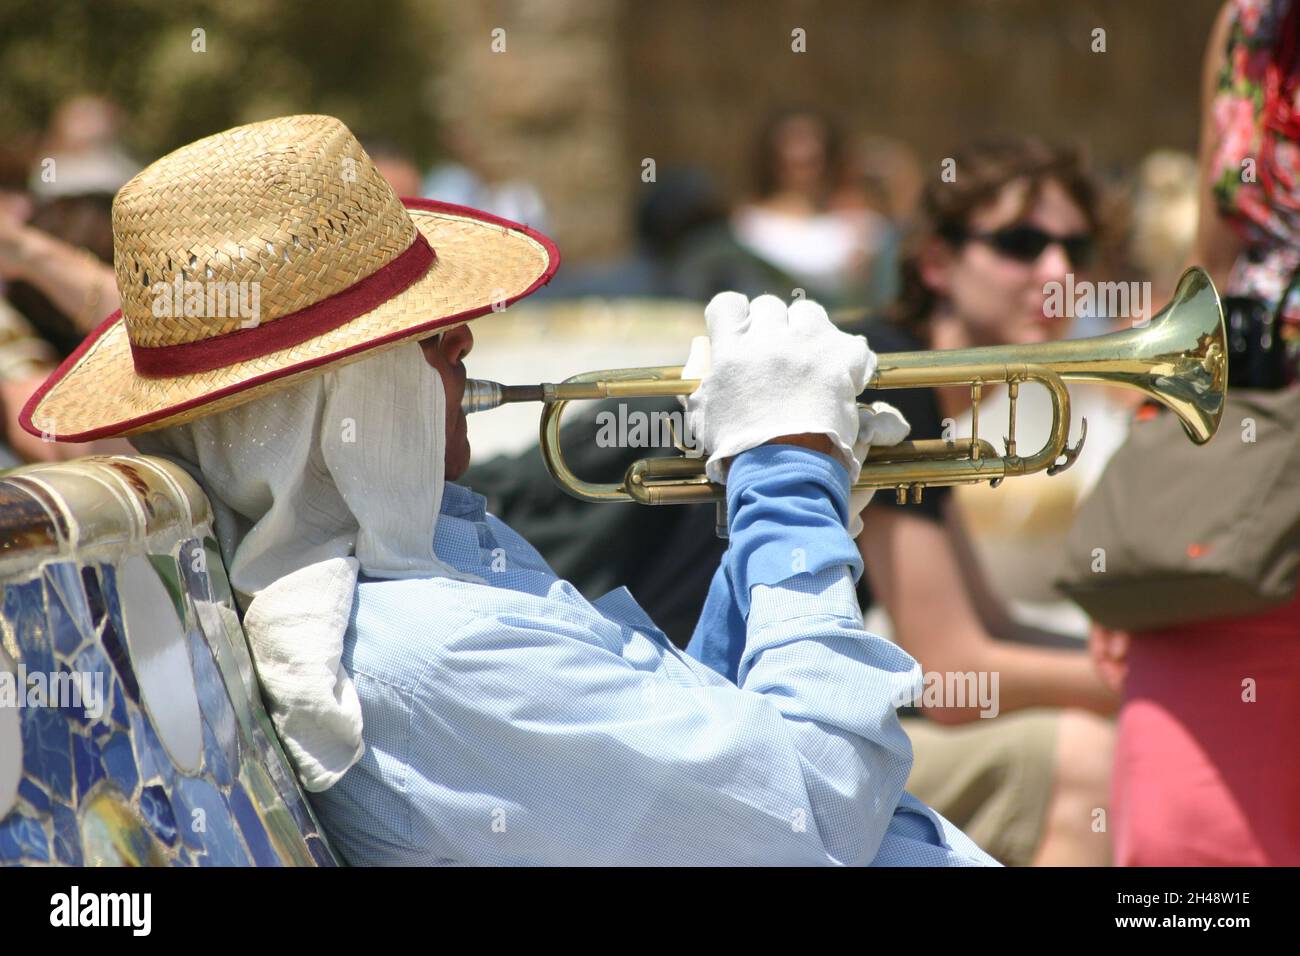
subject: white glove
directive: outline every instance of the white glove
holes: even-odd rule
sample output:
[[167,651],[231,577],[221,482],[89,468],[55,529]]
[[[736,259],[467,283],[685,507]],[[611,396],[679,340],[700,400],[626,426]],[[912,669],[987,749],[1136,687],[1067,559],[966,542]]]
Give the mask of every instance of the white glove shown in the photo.
[[[686,361],[682,368],[681,376],[682,380],[703,380],[709,374],[711,366],[710,339],[706,336],[697,336],[692,339],[690,350]],[[684,417],[685,434],[679,437],[675,444],[685,457],[698,458],[705,456],[706,451],[699,436],[693,432],[693,427],[698,423],[689,416]],[[688,407],[687,396],[678,394],[677,398],[684,411]]]
[[[860,428],[854,447],[854,455],[860,467],[871,446],[892,446],[903,440],[910,430],[910,425],[896,408],[882,401],[859,407]],[[856,538],[861,532],[863,525],[861,516],[874,494],[874,489],[851,492],[849,502],[849,517],[848,530],[850,537]]]
[[838,331],[819,304],[801,299],[788,307],[774,295],[763,295],[750,302],[738,292],[723,292],[714,297],[705,310],[710,335],[707,355],[694,347],[687,366],[694,374],[682,377],[695,378],[701,365],[710,365],[699,388],[686,401],[687,426],[691,436],[707,450],[706,473],[713,482],[725,482],[725,463],[735,455],[781,436],[808,433],[826,435],[853,481],[862,467],[854,452],[860,427],[856,398],[876,369],[876,357],[863,337]]

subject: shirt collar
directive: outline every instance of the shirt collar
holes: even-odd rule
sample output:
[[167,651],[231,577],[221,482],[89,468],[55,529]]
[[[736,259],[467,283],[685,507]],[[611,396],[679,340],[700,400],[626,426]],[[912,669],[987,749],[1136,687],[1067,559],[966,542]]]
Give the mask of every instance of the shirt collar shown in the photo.
[[486,498],[482,495],[450,481],[445,481],[440,514],[467,520],[480,522],[486,519]]

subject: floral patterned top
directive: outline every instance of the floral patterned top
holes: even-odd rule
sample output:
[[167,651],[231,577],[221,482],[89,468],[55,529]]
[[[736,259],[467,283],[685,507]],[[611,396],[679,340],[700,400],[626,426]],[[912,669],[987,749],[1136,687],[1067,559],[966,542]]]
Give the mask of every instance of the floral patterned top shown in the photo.
[[[1274,308],[1300,263],[1300,0],[1232,0],[1225,64],[1218,78],[1212,113],[1218,135],[1218,149],[1213,160],[1214,189],[1221,213],[1247,243],[1234,268],[1224,294],[1258,297]],[[1300,289],[1289,295],[1283,311],[1293,370],[1300,367]]]

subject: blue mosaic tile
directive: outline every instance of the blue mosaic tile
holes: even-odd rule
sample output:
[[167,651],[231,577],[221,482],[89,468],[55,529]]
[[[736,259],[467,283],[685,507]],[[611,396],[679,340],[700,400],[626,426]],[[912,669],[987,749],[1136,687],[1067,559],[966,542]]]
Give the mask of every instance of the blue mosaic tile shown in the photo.
[[73,780],[70,737],[67,722],[59,711],[43,707],[23,707],[21,721],[25,771],[38,778],[50,793],[68,803],[72,802],[72,784]]
[[73,668],[65,663],[59,663],[59,681],[67,688],[66,692],[57,684],[51,684],[48,691],[50,704],[62,712],[65,718],[76,724],[78,728],[87,727],[91,720],[86,713],[85,698],[81,696],[81,689],[73,687]]
[[80,832],[76,815],[71,809],[55,804],[52,815],[54,832],[53,843],[54,855],[58,862],[71,866],[83,866]]
[[78,623],[84,635],[91,638],[95,631],[95,620],[89,604],[78,565],[71,561],[61,561],[47,564],[44,569],[48,589],[55,595],[70,617]]
[[73,662],[77,670],[90,674],[98,674],[103,677],[105,692],[109,689],[115,676],[115,672],[111,663],[98,645],[93,643],[88,645],[77,654]]
[[125,628],[117,590],[115,569],[109,565],[99,565],[103,583],[103,597],[106,608],[100,641],[115,669],[128,698],[138,706],[140,702],[140,694],[138,682],[128,650],[125,637]]
[[[83,699],[84,709],[89,711],[87,721],[93,724],[92,733],[98,738],[112,731],[109,722],[111,718],[112,695],[115,677],[111,664],[96,644],[89,644],[79,653],[74,661],[74,669],[82,675]],[[80,712],[73,717],[79,718],[83,716]]]
[[20,584],[7,584],[4,588],[4,615],[13,627],[13,631],[23,663],[29,673],[51,673],[55,671],[53,652],[49,644],[44,603],[44,585],[42,580],[37,579]]
[[112,707],[111,713],[113,723],[122,730],[128,730],[130,725],[124,690],[120,682],[113,680]]
[[199,865],[207,866],[246,866],[251,864],[238,835],[228,806],[220,793],[209,783],[201,778],[179,777],[172,791],[172,801],[176,814],[181,839],[193,849],[206,852]]
[[257,866],[279,866],[283,865],[271,844],[259,815],[240,783],[236,783],[230,790],[230,803],[245,841],[251,852]]
[[138,705],[140,700],[139,688],[127,648],[123,632],[112,618],[106,618],[100,637],[100,641],[118,676],[129,699]]
[[50,862],[49,840],[39,820],[20,814],[11,814],[0,822],[0,859],[16,861],[23,858],[41,862]]
[[97,630],[106,613],[106,608],[102,592],[101,582],[94,566],[83,566],[81,570],[81,579],[92,626]]
[[83,797],[89,793],[94,784],[105,776],[100,757],[99,747],[92,739],[75,733],[72,737],[72,748],[78,793]]
[[106,615],[121,629],[123,622],[115,568],[112,564],[103,563],[96,566],[102,586],[102,594]]
[[178,834],[176,822],[171,804],[164,789],[160,785],[143,788],[140,797],[139,804],[142,814],[157,837],[168,846],[175,846]]
[[[0,863],[84,865],[80,804],[107,784],[124,793],[141,835],[171,849],[159,855],[151,848],[141,859],[189,866],[274,865],[307,860],[292,830],[295,823],[312,860],[319,865],[338,865],[322,838],[264,714],[254,712],[238,677],[237,662],[247,660],[247,650],[237,626],[219,620],[216,634],[206,635],[194,622],[198,609],[193,601],[230,601],[215,542],[193,538],[179,544],[171,557],[152,555],[173,600],[181,603],[202,718],[203,772],[197,777],[178,772],[141,703],[141,694],[127,647],[115,570],[111,564],[80,567],[70,561],[46,564],[39,580],[3,587],[2,609],[27,673],[90,676],[92,693],[103,691],[103,711],[84,712],[97,698],[48,700],[53,706],[24,707],[21,718],[25,765],[17,805],[0,826]],[[258,769],[257,789],[245,789],[244,764]],[[192,558],[195,549],[204,548],[207,569],[195,569]],[[277,841],[285,841],[286,857],[280,858]],[[228,690],[223,674],[236,682]],[[73,685],[55,683],[50,690]]]
[[134,794],[139,781],[139,773],[130,739],[126,734],[119,732],[114,734],[101,745],[101,759],[108,776],[113,779],[128,797]]
[[206,771],[217,785],[224,788],[232,783],[233,779],[230,768],[222,751],[215,739],[210,726],[204,721],[203,730],[204,766]]
[[130,714],[131,734],[137,757],[136,764],[140,771],[142,781],[148,783],[158,779],[170,787],[176,776],[176,772],[168,754],[152,727],[139,711],[132,707]]
[[35,782],[30,778],[25,776],[19,781],[18,792],[19,796],[27,801],[36,812],[44,814],[50,811],[51,803],[49,795]]
[[52,588],[47,588],[48,625],[53,639],[53,645],[56,652],[65,657],[73,657],[86,642],[87,638],[77,621],[70,614],[57,594]]
[[311,835],[306,838],[306,844],[313,858],[320,867],[336,867],[338,862],[319,836]]
[[213,737],[222,751],[227,766],[237,766],[239,762],[239,736],[237,719],[211,650],[200,632],[192,631],[188,636],[188,640],[196,690],[205,724],[210,725]]

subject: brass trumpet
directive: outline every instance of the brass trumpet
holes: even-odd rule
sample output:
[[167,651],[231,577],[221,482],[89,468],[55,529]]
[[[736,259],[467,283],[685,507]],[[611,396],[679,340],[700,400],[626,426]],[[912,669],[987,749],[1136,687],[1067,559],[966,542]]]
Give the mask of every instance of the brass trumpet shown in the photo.
[[[923,439],[870,449],[855,489],[895,488],[899,502],[920,502],[923,488],[989,481],[996,487],[1004,478],[1045,470],[1052,476],[1073,464],[1086,440],[1086,417],[1077,444],[1069,445],[1070,401],[1065,381],[1095,382],[1136,390],[1173,410],[1192,442],[1207,443],[1219,426],[1227,390],[1227,345],[1223,314],[1217,292],[1206,271],[1193,267],[1182,275],[1172,300],[1147,325],[1090,338],[1025,346],[1000,346],[881,354],[868,389],[883,389],[969,385],[973,402],[971,436],[957,440]],[[575,475],[562,457],[559,438],[561,417],[569,401],[685,395],[694,391],[700,381],[682,379],[680,365],[587,372],[553,385],[507,386],[480,380],[468,381],[462,405],[467,414],[517,402],[543,401],[539,438],[546,467],[556,482],[570,494],[585,501],[633,501],[653,505],[726,500],[724,487],[706,480],[702,459],[683,457],[642,459],[631,465],[620,484],[592,484]],[[1017,391],[1022,382],[1037,382],[1048,390],[1053,404],[1051,435],[1042,447],[1028,457],[1017,454],[1015,429]],[[1003,455],[979,435],[979,402],[983,388],[1001,383],[1009,386],[1009,420]]]

